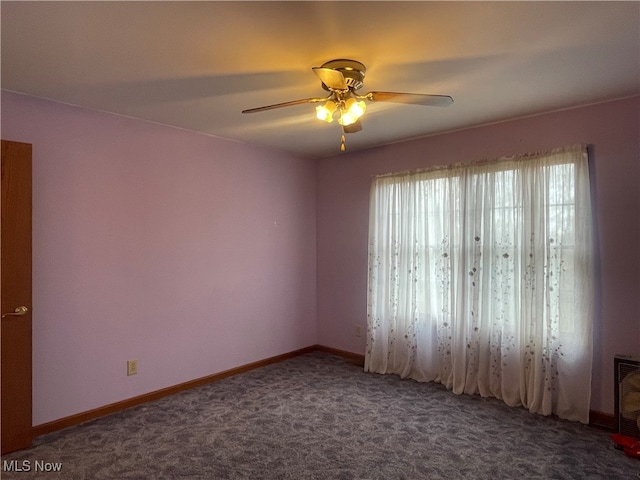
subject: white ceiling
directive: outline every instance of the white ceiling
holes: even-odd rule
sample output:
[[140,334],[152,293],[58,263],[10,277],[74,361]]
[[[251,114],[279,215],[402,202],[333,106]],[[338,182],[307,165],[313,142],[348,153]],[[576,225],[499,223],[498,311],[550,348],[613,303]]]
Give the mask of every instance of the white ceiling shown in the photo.
[[453,95],[455,103],[447,108],[371,102],[363,119],[364,130],[347,136],[347,150],[352,151],[420,136],[626,96],[640,94],[640,2],[334,2],[324,1],[274,2],[1,2],[1,84],[4,89],[143,119],[315,158],[339,153],[341,129],[337,124],[326,124],[315,119],[314,105],[307,104],[248,115],[239,113],[244,109],[304,98],[326,96],[311,68],[333,58],[356,58],[368,67],[362,92],[374,90]]

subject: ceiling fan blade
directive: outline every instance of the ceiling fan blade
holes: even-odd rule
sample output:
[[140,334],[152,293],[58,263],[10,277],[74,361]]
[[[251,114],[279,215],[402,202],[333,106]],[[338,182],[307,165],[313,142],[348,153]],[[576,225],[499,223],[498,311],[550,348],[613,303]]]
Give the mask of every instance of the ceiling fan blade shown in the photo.
[[255,113],[273,109],[303,104],[321,102],[327,100],[326,98],[306,98],[308,99],[303,99],[286,102],[244,110],[242,112],[243,114],[250,113]]
[[386,92],[369,92],[366,97],[373,101],[381,101],[429,106],[450,106],[453,102],[453,98],[446,95],[438,95],[418,94],[408,93]]
[[320,67],[313,67],[312,69],[320,79],[322,83],[332,90],[349,90],[344,75],[340,72],[336,70],[330,68]]
[[343,126],[343,132],[346,133],[355,133],[361,131],[363,128],[359,118],[357,121],[352,124],[347,126]]

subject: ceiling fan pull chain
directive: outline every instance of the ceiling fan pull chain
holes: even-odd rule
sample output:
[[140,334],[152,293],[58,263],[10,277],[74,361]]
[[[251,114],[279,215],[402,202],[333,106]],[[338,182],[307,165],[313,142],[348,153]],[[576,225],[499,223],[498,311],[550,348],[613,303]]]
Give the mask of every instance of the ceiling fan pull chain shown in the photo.
[[344,133],[341,137],[341,145],[340,149],[343,153],[344,152],[346,148],[345,145],[345,138]]

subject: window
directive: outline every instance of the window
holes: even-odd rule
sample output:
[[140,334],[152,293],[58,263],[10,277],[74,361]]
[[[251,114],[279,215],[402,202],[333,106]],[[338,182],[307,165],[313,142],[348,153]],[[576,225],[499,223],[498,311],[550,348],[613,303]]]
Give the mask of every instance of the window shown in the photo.
[[369,250],[368,330],[365,369],[380,373],[394,373],[421,381],[439,381],[456,392],[498,397],[511,405],[523,405],[534,412],[587,422],[590,394],[593,306],[592,223],[587,152],[585,147],[569,147],[542,154],[467,164],[375,178],[371,188]]

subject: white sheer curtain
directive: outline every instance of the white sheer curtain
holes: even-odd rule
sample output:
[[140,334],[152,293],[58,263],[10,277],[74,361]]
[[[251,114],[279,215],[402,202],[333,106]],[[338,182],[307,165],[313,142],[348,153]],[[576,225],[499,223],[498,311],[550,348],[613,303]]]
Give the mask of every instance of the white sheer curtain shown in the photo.
[[550,152],[374,178],[370,197],[368,323],[365,371],[392,373],[417,380],[439,382],[455,392],[496,397],[513,406],[523,406],[533,412],[587,423],[590,402],[593,308],[593,240],[588,162],[586,146],[561,148]]

